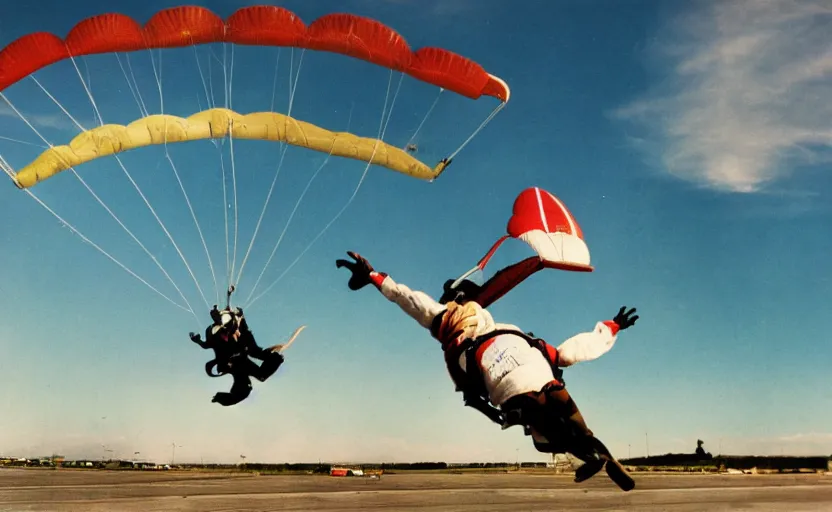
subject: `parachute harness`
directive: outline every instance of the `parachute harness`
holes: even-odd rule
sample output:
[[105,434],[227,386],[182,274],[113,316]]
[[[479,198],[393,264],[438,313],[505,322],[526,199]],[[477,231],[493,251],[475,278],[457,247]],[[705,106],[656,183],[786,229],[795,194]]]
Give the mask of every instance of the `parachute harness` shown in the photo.
[[563,370],[557,366],[557,361],[551,361],[546,351],[543,347],[541,339],[533,337],[526,333],[509,329],[498,329],[474,338],[468,338],[463,341],[460,347],[461,351],[465,353],[466,363],[466,374],[473,378],[474,382],[482,382],[483,378],[479,364],[477,363],[475,354],[482,345],[489,340],[502,335],[512,335],[517,336],[523,339],[533,348],[537,349],[544,357],[551,367],[555,378],[559,382],[561,386],[566,386],[563,377]]

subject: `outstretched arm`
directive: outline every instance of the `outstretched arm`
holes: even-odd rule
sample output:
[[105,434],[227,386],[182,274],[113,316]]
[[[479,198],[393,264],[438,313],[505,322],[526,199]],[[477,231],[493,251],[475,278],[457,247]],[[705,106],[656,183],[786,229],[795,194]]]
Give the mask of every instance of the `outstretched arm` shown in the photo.
[[385,273],[375,271],[366,259],[354,252],[348,252],[348,255],[356,261],[352,262],[343,259],[335,261],[337,268],[346,267],[353,273],[349,283],[350,289],[355,290],[361,289],[368,284],[372,284],[389,300],[395,303],[406,313],[423,327],[429,329],[434,318],[447,308],[423,292],[412,290],[405,285],[397,283]]
[[200,335],[196,333],[190,332],[189,336],[191,340],[192,341],[200,346],[201,348],[206,349],[210,348],[209,344],[205,341],[202,341]]
[[430,329],[433,319],[447,307],[440,304],[424,292],[411,290],[407,285],[396,283],[388,274],[372,272],[370,277],[372,282],[376,287],[388,300],[397,304],[402,310],[426,329]]
[[608,352],[614,345],[619,331],[623,330],[633,325],[639,317],[631,315],[636,311],[634,307],[625,313],[626,308],[622,307],[614,319],[597,323],[593,331],[578,334],[566,340],[557,348],[558,358],[558,366],[567,367],[578,362],[594,360]]
[[597,322],[594,330],[578,334],[568,339],[557,347],[558,356],[558,366],[567,367],[577,363],[596,359],[610,350],[615,343],[619,329],[613,321]]

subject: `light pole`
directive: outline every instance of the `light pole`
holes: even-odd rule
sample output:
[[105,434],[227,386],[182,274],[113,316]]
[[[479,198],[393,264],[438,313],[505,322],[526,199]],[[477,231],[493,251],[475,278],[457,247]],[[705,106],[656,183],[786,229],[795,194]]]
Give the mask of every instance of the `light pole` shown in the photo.
[[181,448],[183,446],[179,445],[176,445],[174,441],[172,444],[172,453],[171,466],[173,466],[175,462],[175,451],[177,447]]

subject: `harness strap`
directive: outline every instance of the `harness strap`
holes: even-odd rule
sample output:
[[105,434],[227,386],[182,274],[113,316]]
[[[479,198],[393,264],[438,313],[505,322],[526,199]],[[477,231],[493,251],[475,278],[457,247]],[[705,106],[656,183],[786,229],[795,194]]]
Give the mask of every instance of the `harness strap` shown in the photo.
[[551,367],[555,378],[563,385],[563,370],[557,366],[557,360],[552,361],[543,344],[543,339],[532,337],[525,333],[519,331],[507,329],[498,329],[475,338],[469,338],[463,341],[460,347],[466,358],[466,373],[474,381],[481,384],[483,380],[482,372],[476,359],[476,352],[487,341],[501,335],[505,335],[509,334],[518,336],[525,340],[530,346],[538,350],[544,357]]

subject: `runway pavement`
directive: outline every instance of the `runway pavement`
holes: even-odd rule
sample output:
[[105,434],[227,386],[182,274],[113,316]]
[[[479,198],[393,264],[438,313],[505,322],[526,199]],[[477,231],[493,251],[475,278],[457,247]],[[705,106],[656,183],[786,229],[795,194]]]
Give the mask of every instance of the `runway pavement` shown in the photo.
[[380,480],[318,476],[279,476],[185,472],[128,472],[85,470],[46,470],[2,469],[0,473],[0,511],[82,511],[86,512],[187,511],[326,511],[355,512],[365,510],[474,511],[478,512],[575,510],[670,511],[832,511],[832,476],[819,474],[799,475],[673,475],[635,474],[637,488],[628,494],[617,489],[602,473],[588,482],[575,485],[569,476],[530,474],[424,474],[386,475]]

